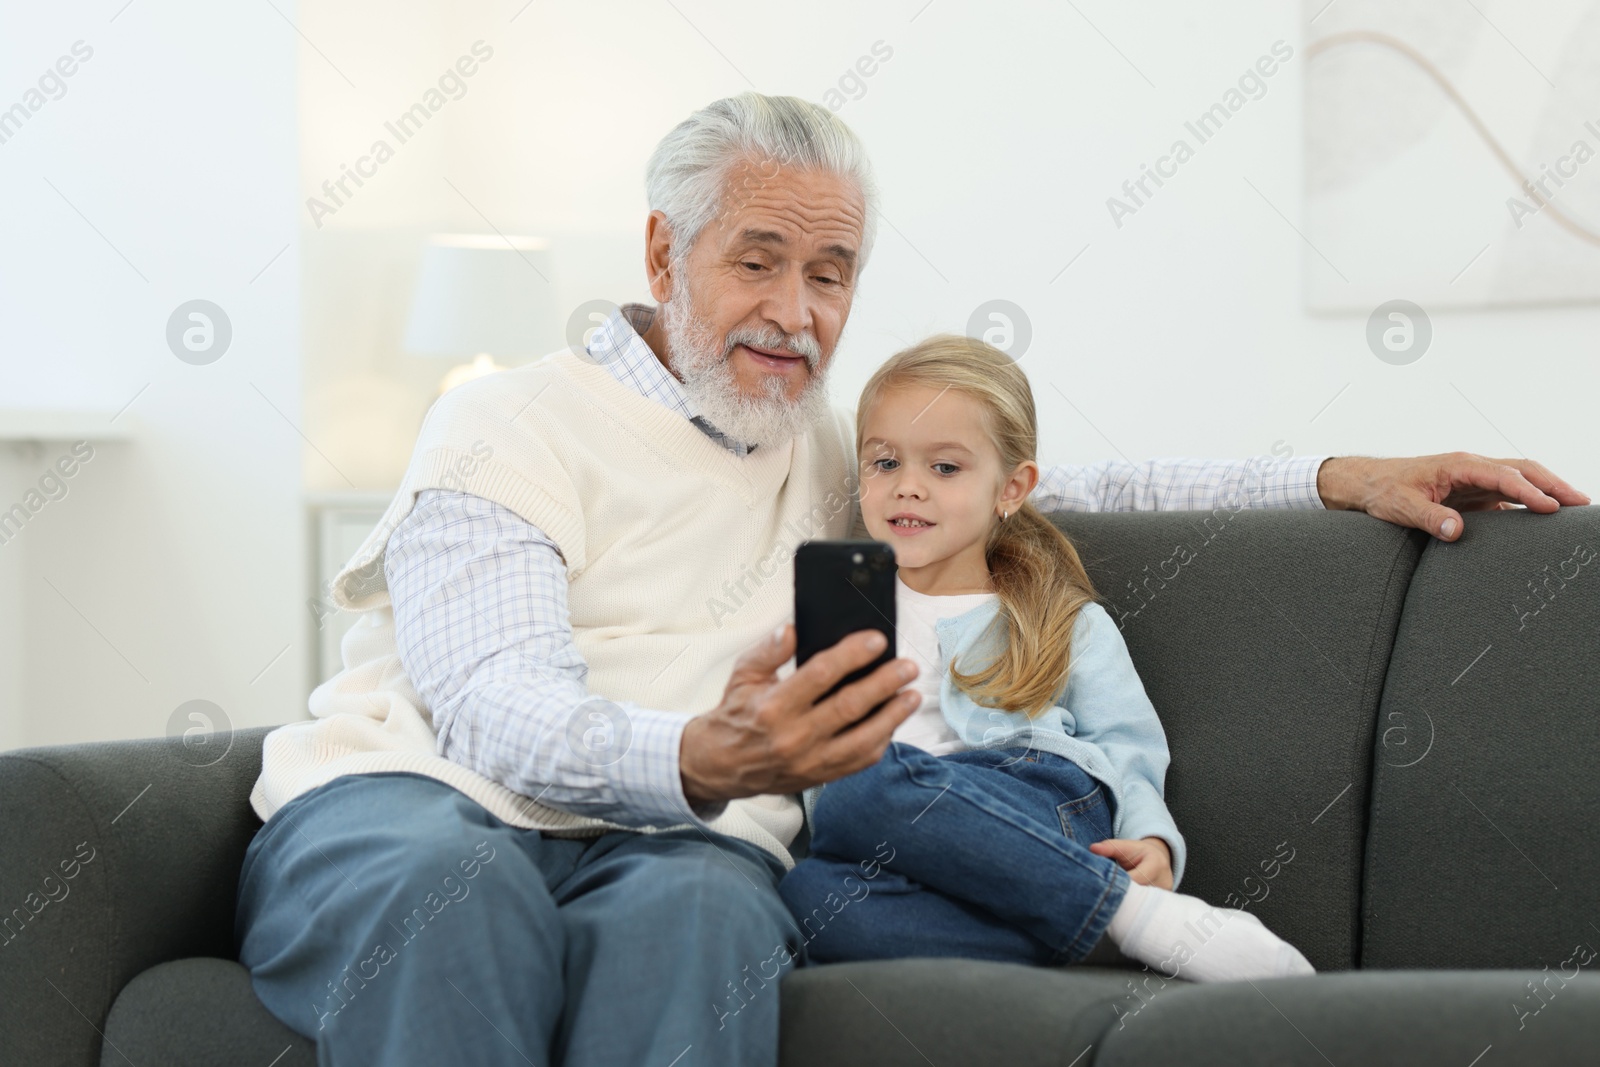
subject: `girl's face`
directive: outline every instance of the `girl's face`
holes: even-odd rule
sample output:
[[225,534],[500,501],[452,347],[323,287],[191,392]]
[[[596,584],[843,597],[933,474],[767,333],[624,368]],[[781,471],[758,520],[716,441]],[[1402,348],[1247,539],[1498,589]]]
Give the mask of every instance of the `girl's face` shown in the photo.
[[887,388],[865,415],[860,460],[860,502],[866,527],[873,537],[893,545],[902,579],[918,591],[931,594],[984,591],[989,585],[983,547],[1003,509],[1015,512],[1037,480],[1037,465],[1027,460],[1014,472],[1001,470],[1001,458],[986,429],[980,403],[959,391],[907,385]]

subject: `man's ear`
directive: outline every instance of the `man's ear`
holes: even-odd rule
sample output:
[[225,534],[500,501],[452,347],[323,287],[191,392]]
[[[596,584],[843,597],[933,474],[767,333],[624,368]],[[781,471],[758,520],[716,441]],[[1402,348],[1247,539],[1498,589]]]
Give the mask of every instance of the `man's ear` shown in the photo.
[[648,215],[646,230],[646,266],[648,283],[652,297],[659,303],[663,304],[671,300],[672,280],[670,265],[672,245],[672,229],[663,212],[656,210]]

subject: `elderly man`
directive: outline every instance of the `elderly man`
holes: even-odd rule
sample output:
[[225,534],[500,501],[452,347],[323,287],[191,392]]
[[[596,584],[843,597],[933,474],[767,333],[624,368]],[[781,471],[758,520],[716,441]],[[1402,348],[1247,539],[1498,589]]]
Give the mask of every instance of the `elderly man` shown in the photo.
[[[774,1064],[781,977],[803,957],[804,941],[775,891],[802,821],[794,793],[872,765],[916,705],[911,662],[899,658],[820,702],[834,681],[876,657],[881,637],[857,633],[791,673],[790,556],[800,539],[851,534],[855,461],[849,415],[829,404],[825,377],[872,245],[876,198],[866,157],[854,135],[824,107],[749,93],[706,106],[667,135],[649,161],[645,261],[656,307],[625,306],[595,333],[582,356],[567,352],[457,388],[430,411],[402,486],[379,526],[335,582],[336,600],[363,613],[344,643],[345,670],[312,694],[314,718],[273,732],[252,802],[267,821],[247,854],[238,894],[241,955],[265,1004],[290,1027],[317,1040],[323,1063]],[[1246,485],[1257,506],[1357,508],[1454,539],[1463,509],[1514,501],[1541,512],[1587,500],[1536,463],[1455,455],[1407,460],[1297,458],[1263,476],[1248,464],[1183,461],[1051,468],[1032,498],[1043,509],[1211,508]]]

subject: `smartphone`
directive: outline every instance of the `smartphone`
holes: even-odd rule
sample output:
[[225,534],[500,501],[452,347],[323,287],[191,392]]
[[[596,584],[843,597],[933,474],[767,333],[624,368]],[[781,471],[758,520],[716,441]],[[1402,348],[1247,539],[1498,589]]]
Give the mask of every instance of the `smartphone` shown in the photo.
[[794,558],[796,648],[796,667],[803,665],[810,657],[830,647],[850,633],[876,628],[886,636],[886,647],[874,661],[844,676],[817,701],[864,677],[897,656],[895,587],[896,565],[892,546],[877,540],[811,540],[800,543]]

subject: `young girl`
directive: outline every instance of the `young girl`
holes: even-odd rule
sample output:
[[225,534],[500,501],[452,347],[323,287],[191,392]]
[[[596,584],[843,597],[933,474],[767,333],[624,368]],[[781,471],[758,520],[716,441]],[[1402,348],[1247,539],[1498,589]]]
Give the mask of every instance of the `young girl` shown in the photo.
[[978,340],[948,335],[931,338],[891,358],[866,384],[856,415],[861,510],[869,534],[895,546],[899,653],[919,660],[922,701],[876,765],[805,793],[812,852],[785,877],[779,891],[806,932],[811,962],[918,956],[958,956],[1040,964],[1077,963],[1106,935],[1125,953],[1172,976],[1215,981],[1314,973],[1303,955],[1266,929],[1255,916],[1171,891],[1183,874],[1185,845],[1162,799],[1169,755],[1165,735],[1114,622],[1101,606],[1072,544],[1026,500],[1038,480],[1035,409],[1027,377],[1006,354]]

